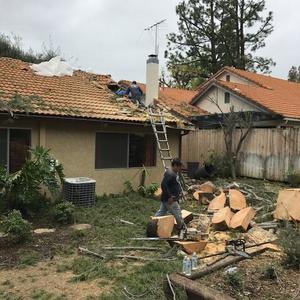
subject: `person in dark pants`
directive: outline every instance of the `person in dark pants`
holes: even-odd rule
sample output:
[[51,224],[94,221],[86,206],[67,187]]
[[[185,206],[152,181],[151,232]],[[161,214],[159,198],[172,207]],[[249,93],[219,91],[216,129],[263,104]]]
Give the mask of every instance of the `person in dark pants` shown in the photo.
[[171,168],[165,171],[163,179],[161,183],[162,194],[161,195],[161,204],[159,209],[154,216],[164,216],[168,213],[172,214],[175,218],[177,223],[177,228],[181,230],[184,226],[184,221],[181,214],[181,209],[179,205],[179,199],[181,195],[181,188],[179,183],[178,174],[181,171],[182,165],[181,159],[177,158],[172,160],[171,164]]
[[144,104],[142,101],[143,92],[142,91],[140,87],[138,86],[136,81],[132,81],[131,85],[128,88],[125,94],[126,95],[127,95],[132,102],[140,106],[144,106]]

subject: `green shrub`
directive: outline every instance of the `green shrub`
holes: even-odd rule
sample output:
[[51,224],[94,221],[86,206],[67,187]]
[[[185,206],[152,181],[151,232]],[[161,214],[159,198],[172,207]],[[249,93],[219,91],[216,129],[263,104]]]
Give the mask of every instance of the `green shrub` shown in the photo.
[[125,190],[124,188],[124,193],[129,194],[135,192],[132,184],[131,181],[127,180],[123,183]]
[[64,176],[63,171],[63,166],[51,157],[48,150],[40,146],[38,146],[30,151],[30,159],[26,160],[21,170],[18,171],[12,174],[8,174],[5,169],[1,168],[0,171],[0,192],[1,200],[6,204],[8,209],[19,209],[22,213],[26,214],[41,206],[37,203],[41,202],[41,188],[47,188],[53,196],[58,196],[61,182]]
[[276,267],[273,265],[269,265],[267,266],[263,269],[262,270],[262,277],[265,279],[273,280],[277,279]]
[[146,197],[153,197],[155,193],[158,189],[158,184],[156,183],[151,183],[150,185],[146,186],[139,186],[138,189],[138,193],[143,196]]
[[287,182],[293,187],[300,187],[300,173],[298,173],[294,171],[293,172],[289,172],[287,176]]
[[231,169],[229,161],[226,155],[222,155],[215,152],[211,152],[208,159],[205,162],[205,164],[214,166],[214,173],[217,177],[226,178],[231,177]]
[[1,223],[1,226],[4,232],[5,233],[14,238],[18,242],[22,242],[31,239],[32,235],[30,223],[26,220],[22,218],[20,211],[16,210],[14,210],[8,214]]
[[294,226],[290,224],[286,224],[286,226],[280,230],[279,241],[285,255],[284,261],[283,261],[286,266],[289,267],[293,268],[300,269],[300,228],[296,225]]
[[61,224],[68,224],[72,222],[73,222],[74,218],[75,207],[72,203],[67,201],[63,201],[55,205],[54,210],[54,220]]
[[226,273],[225,276],[225,280],[227,283],[227,284],[236,289],[241,289],[243,285],[243,281],[240,274],[237,272],[233,272],[235,273]]

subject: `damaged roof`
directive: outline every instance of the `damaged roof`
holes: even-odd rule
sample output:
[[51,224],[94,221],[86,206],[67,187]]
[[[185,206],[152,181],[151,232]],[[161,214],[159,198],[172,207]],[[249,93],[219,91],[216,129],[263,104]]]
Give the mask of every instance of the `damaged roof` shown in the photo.
[[[0,87],[1,111],[7,111],[4,104],[8,102],[16,95],[21,99],[27,100],[37,98],[32,107],[28,110],[14,104],[13,111],[20,113],[25,113],[32,115],[68,117],[132,122],[148,122],[148,118],[146,112],[139,108],[128,99],[118,99],[116,96],[108,87],[116,84],[109,75],[102,75],[85,72],[80,70],[74,71],[73,76],[43,76],[35,74],[30,67],[31,64],[16,59],[0,57]],[[166,122],[173,123],[178,127],[182,127],[189,122],[166,111]]]
[[[159,87],[159,91],[158,96],[157,103],[169,110],[172,111],[178,115],[189,118],[202,115],[207,115],[208,113],[204,110],[198,107],[189,104],[194,96],[197,94],[197,91],[188,90],[175,88],[163,87]],[[118,84],[128,86],[132,83],[127,80],[121,80]],[[138,82],[138,86],[139,86],[145,95],[146,92],[146,85]]]

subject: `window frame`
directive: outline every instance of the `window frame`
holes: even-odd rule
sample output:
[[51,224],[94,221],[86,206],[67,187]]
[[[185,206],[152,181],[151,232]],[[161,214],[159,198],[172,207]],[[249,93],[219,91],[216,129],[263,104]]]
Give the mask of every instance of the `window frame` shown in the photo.
[[32,147],[32,128],[24,127],[6,127],[0,126],[0,130],[1,129],[7,130],[7,135],[6,139],[7,145],[6,165],[5,167],[9,175],[10,171],[10,131],[13,130],[28,130],[30,133],[29,149],[33,148]]
[[231,78],[230,74],[227,74],[226,77],[226,82],[230,82]]
[[225,92],[224,95],[224,104],[230,104],[231,100],[230,97],[231,99],[231,97],[229,92]]
[[[94,167],[96,171],[100,170],[98,171],[113,169],[113,170],[118,169],[128,169],[141,168],[141,166],[135,167],[130,167],[129,165],[130,139],[130,135],[135,135],[138,133],[132,132],[125,132],[105,131],[96,131],[95,134],[95,143],[94,147],[95,151],[95,158]],[[104,134],[102,133],[118,134],[122,134],[127,135],[127,162],[126,167],[113,167],[97,168],[96,166],[97,148],[96,150],[97,138],[97,134]],[[153,156],[154,154],[153,160],[154,164],[151,166],[147,166],[147,168],[153,168],[157,167],[157,148],[156,141],[154,135],[153,136],[154,147]],[[142,132],[144,139],[146,135],[153,135],[149,132]]]

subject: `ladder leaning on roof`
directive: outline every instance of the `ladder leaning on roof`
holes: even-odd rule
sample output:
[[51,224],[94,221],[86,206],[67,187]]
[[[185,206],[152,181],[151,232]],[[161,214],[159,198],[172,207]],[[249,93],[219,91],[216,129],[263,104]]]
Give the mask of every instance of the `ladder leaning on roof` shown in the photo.
[[[156,140],[162,163],[165,171],[169,168],[171,167],[172,156],[171,151],[168,140],[166,127],[164,114],[163,114],[162,110],[158,109],[155,112],[152,107],[149,107],[147,111]],[[183,188],[184,184],[183,177],[179,175],[179,182],[182,193],[184,200],[184,190]]]

